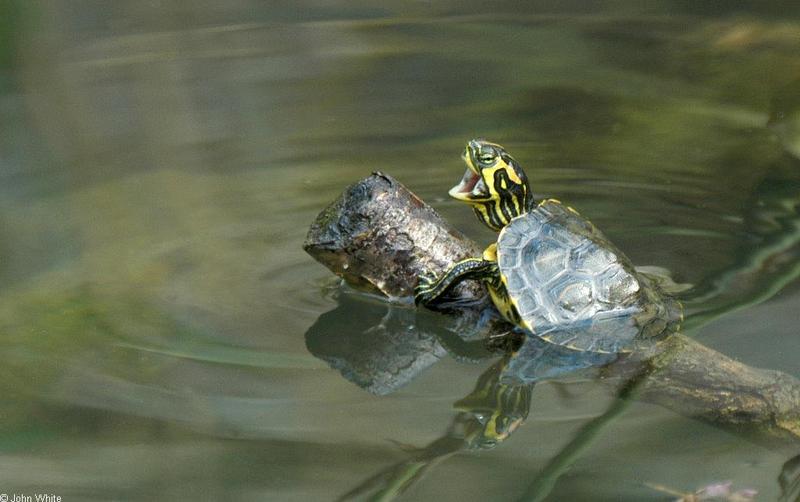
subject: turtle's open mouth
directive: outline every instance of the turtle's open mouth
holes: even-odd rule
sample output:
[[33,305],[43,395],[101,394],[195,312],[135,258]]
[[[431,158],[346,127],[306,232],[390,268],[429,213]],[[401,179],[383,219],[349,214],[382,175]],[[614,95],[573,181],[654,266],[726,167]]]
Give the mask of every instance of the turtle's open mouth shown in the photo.
[[464,159],[467,164],[467,168],[460,182],[448,192],[450,196],[456,199],[464,201],[471,201],[484,198],[488,196],[488,192],[482,178],[472,164],[468,156],[464,155]]

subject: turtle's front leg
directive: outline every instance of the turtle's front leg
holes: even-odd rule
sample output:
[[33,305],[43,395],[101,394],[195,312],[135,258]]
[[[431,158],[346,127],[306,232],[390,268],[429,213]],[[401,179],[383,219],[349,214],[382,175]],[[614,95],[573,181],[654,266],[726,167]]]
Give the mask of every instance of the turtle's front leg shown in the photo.
[[425,305],[436,301],[453,286],[465,279],[490,279],[498,275],[497,262],[478,258],[470,258],[458,262],[454,264],[438,277],[428,274],[421,275],[414,295],[415,303]]

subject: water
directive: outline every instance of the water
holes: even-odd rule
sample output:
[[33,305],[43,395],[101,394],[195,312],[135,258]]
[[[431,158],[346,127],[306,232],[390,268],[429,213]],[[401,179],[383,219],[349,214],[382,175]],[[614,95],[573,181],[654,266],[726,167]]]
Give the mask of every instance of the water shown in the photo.
[[[638,264],[657,265],[711,293],[698,310],[737,302],[744,306],[773,286],[764,303],[728,314],[692,334],[697,340],[748,364],[800,375],[797,334],[799,283],[787,274],[800,189],[796,103],[800,24],[794,3],[695,6],[685,2],[550,3],[412,2],[365,3],[63,2],[0,2],[0,235],[0,346],[5,356],[0,379],[0,493],[54,493],[66,500],[212,499],[331,500],[409,456],[396,442],[421,447],[441,437],[456,415],[452,404],[468,395],[491,361],[471,364],[444,357],[405,386],[383,397],[368,394],[309,353],[304,335],[322,314],[337,307],[329,273],[300,250],[309,222],[348,185],[378,168],[397,177],[471,237],[488,244],[493,238],[462,205],[445,197],[464,171],[459,156],[465,140],[481,135],[504,144],[526,168],[537,195],[556,197],[580,209]],[[555,486],[549,500],[666,500],[646,482],[688,492],[722,479],[759,491],[759,501],[778,497],[778,474],[791,455],[652,405],[636,403],[607,427]],[[576,377],[535,387],[527,422],[495,449],[454,455],[429,470],[405,495],[407,500],[515,500],[586,420],[601,414],[613,399],[606,385]],[[360,300],[345,308],[353,319],[383,316],[385,306]],[[750,265],[757,272],[727,283],[718,279]],[[778,246],[783,260],[756,260],[761,249],[774,258]]]

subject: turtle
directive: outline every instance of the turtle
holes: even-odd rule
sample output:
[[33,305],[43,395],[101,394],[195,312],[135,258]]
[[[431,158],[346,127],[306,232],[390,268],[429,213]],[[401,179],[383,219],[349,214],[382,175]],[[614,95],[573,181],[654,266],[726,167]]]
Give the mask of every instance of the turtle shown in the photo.
[[421,274],[414,292],[416,304],[429,305],[442,301],[453,286],[466,279],[479,280],[485,284],[496,308],[502,316],[520,330],[554,344],[578,351],[611,354],[631,352],[644,340],[657,340],[679,329],[683,316],[681,303],[664,292],[653,279],[637,271],[628,258],[598,229],[574,209],[555,199],[536,200],[530,188],[527,176],[518,162],[500,145],[481,139],[468,141],[463,156],[467,168],[460,182],[449,191],[450,196],[471,206],[480,222],[499,233],[497,240],[486,248],[481,257],[470,257],[454,263],[440,275]]

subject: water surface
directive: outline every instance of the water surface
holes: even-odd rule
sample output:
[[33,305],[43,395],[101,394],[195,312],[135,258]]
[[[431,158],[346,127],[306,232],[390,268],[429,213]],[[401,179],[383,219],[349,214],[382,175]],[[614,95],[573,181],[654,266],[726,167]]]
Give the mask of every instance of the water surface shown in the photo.
[[[3,352],[0,436],[0,493],[53,493],[70,500],[208,499],[331,500],[408,455],[399,444],[422,446],[441,436],[454,417],[453,403],[469,394],[491,361],[470,364],[445,356],[405,386],[385,396],[372,395],[345,379],[306,349],[305,334],[321,315],[338,306],[330,273],[300,250],[307,228],[318,212],[349,184],[378,169],[394,175],[470,236],[486,244],[495,238],[461,205],[445,196],[464,170],[459,155],[465,141],[480,135],[504,144],[526,168],[536,194],[568,201],[601,228],[636,264],[665,266],[677,280],[707,288],[795,229],[800,191],[798,116],[800,25],[796,4],[747,2],[734,11],[719,1],[702,10],[687,2],[550,3],[474,2],[297,3],[117,2],[0,2],[0,108],[0,342]],[[765,501],[778,497],[777,477],[790,455],[652,405],[636,403],[609,427],[556,485],[549,500],[666,500],[646,482],[687,492],[720,479],[757,489]],[[455,455],[435,467],[404,496],[409,500],[514,500],[583,423],[604,411],[613,398],[606,385],[578,377],[536,386],[527,423],[492,450]],[[691,336],[748,364],[800,375],[797,329],[800,288],[790,277],[767,302],[722,317]],[[762,284],[724,284],[715,294],[747,302]],[[354,320],[380,314],[385,307],[366,301],[347,307]]]

